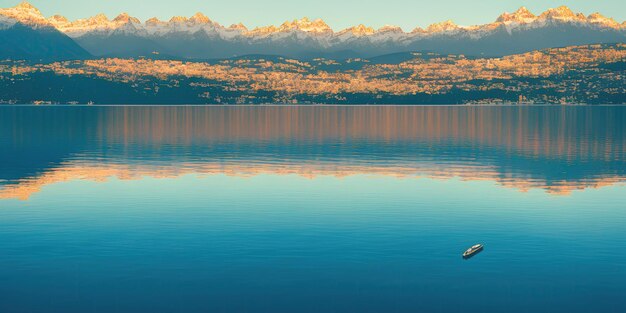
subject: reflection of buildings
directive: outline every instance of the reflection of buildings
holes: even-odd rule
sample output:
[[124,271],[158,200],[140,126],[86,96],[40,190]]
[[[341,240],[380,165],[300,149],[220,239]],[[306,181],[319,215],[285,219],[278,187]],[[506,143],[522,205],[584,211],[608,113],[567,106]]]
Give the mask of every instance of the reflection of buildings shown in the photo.
[[[201,107],[177,108],[155,108],[118,109],[111,112],[106,126],[100,128],[102,136],[120,141],[166,145],[197,142],[205,144],[240,141],[248,142],[261,141],[281,142],[294,140],[311,142],[352,141],[371,141],[404,144],[408,142],[427,142],[434,145],[465,145],[498,147],[510,152],[531,156],[550,156],[568,159],[596,159],[613,160],[624,156],[626,143],[623,122],[626,112],[620,108],[558,107],[547,108],[507,107],[501,108],[479,107],[338,107],[265,107],[252,109],[239,107],[231,108],[216,107],[208,110]],[[250,110],[257,111],[250,115]]]
[[296,165],[288,166],[272,164],[238,165],[200,164],[179,164],[171,166],[133,166],[109,164],[105,165],[68,165],[61,167],[55,168],[37,177],[7,185],[0,189],[0,199],[15,199],[26,200],[47,185],[74,180],[85,180],[103,182],[112,177],[123,180],[135,180],[143,177],[162,178],[174,178],[187,174],[215,175],[220,174],[243,177],[265,174],[282,175],[297,175],[314,179],[318,176],[329,176],[342,177],[354,175],[379,175],[392,176],[400,178],[418,178],[427,177],[433,179],[449,179],[457,177],[467,181],[484,180],[494,181],[506,187],[515,188],[525,192],[534,188],[542,188],[551,194],[565,195],[577,190],[582,190],[588,188],[598,188],[622,182],[624,178],[616,177],[609,177],[577,182],[559,181],[547,186],[545,181],[512,177],[504,178],[493,168],[465,168],[456,172],[448,169],[440,171],[429,168],[407,168],[393,167],[389,168],[369,167],[355,167],[317,164],[313,165]]
[[144,176],[173,177],[188,173],[254,175],[262,173],[341,176],[359,174],[374,174],[402,176],[458,177],[469,180],[490,180],[522,190],[542,188],[552,193],[566,193],[572,190],[603,186],[623,181],[626,176],[626,125],[626,108],[615,107],[300,107],[100,107],[96,108],[76,108],[71,119],[67,119],[66,109],[38,108],[38,114],[32,114],[31,109],[10,109],[12,114],[0,114],[0,119],[11,118],[13,127],[1,126],[2,134],[9,134],[0,143],[21,154],[44,153],[36,158],[34,164],[18,163],[7,158],[3,164],[16,164],[4,179],[10,181],[0,192],[0,198],[27,198],[43,185],[74,179],[102,180],[114,176],[127,180]]

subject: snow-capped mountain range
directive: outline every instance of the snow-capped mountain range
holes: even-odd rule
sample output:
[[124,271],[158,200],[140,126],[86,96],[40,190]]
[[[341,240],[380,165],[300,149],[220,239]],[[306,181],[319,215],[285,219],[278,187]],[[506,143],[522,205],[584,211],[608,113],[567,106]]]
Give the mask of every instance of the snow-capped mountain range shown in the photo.
[[125,13],[111,19],[101,13],[89,18],[72,21],[59,15],[46,18],[34,7],[25,1],[15,7],[0,10],[0,30],[7,30],[19,23],[33,29],[55,29],[73,39],[93,55],[137,56],[156,52],[182,58],[216,58],[247,54],[282,54],[294,57],[335,55],[364,56],[413,50],[432,50],[437,52],[498,55],[563,45],[626,41],[626,22],[621,23],[597,13],[586,16],[563,6],[535,15],[524,7],[512,13],[503,13],[494,23],[472,26],[460,26],[451,21],[446,21],[407,32],[396,26],[387,26],[377,29],[361,25],[338,31],[333,30],[322,19],[311,20],[307,18],[286,22],[279,26],[269,26],[249,29],[241,23],[225,27],[199,12],[191,17],[173,17],[168,22],[153,18],[143,22]]
[[73,59],[79,59],[91,57],[90,53],[80,46],[71,38],[57,30],[53,24],[46,18],[42,15],[40,11],[28,3],[24,2],[15,7],[6,9],[0,9],[0,59],[46,60]]
[[178,16],[173,17],[168,21],[162,21],[157,18],[152,18],[142,23],[139,19],[123,13],[112,19],[101,13],[89,18],[70,21],[59,14],[46,19],[35,7],[24,1],[12,9],[0,9],[0,15],[10,18],[22,23],[39,27],[51,26],[73,38],[94,34],[129,34],[147,36],[162,36],[174,33],[183,33],[192,34],[200,32],[226,39],[239,37],[255,39],[268,38],[279,39],[289,33],[305,33],[316,37],[339,38],[361,37],[366,36],[405,39],[438,35],[442,33],[458,33],[465,32],[475,36],[481,36],[501,26],[505,26],[510,29],[537,28],[554,21],[575,23],[587,26],[619,30],[626,29],[626,22],[621,23],[597,13],[586,16],[580,13],[575,13],[565,6],[548,10],[537,16],[524,7],[512,13],[504,13],[493,23],[475,26],[460,26],[449,20],[431,25],[424,29],[418,27],[410,32],[404,32],[400,27],[386,26],[376,30],[363,24],[336,32],[321,19],[311,20],[305,17],[299,20],[287,21],[278,27],[273,25],[251,29],[242,24],[237,24],[226,27],[218,24],[200,12],[189,18]]

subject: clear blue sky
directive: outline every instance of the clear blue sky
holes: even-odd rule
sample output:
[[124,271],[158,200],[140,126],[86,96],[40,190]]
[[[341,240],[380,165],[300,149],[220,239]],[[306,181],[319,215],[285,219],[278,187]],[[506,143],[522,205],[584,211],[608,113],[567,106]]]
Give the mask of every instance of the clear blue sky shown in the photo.
[[[487,23],[496,19],[499,14],[505,11],[511,12],[522,6],[528,7],[533,13],[538,14],[548,8],[566,5],[578,12],[589,14],[597,11],[621,22],[626,19],[626,0],[562,0],[558,1],[548,0],[482,0],[438,0],[302,0],[166,0],[29,0],[32,4],[39,8],[45,15],[61,14],[71,19],[87,17],[103,12],[111,18],[122,12],[126,12],[143,20],[155,16],[165,20],[174,15],[190,16],[199,11],[216,21],[225,25],[242,22],[249,27],[277,24],[305,16],[312,18],[322,18],[336,30],[361,23],[374,27],[392,24],[400,26],[407,30],[411,30],[417,26],[424,27],[432,23],[450,19],[461,25],[470,25]],[[21,0],[0,0],[0,7],[8,7],[16,5]]]

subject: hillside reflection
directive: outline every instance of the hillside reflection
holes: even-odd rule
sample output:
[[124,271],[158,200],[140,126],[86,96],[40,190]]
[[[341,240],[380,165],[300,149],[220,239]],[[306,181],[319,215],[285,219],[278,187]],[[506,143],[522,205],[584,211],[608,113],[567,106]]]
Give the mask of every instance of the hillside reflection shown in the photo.
[[541,188],[551,193],[566,194],[574,190],[599,187],[625,181],[626,107],[321,107],[0,107],[0,145],[2,149],[0,179],[0,198],[26,199],[45,185],[75,179],[103,180],[108,178],[137,179],[144,177],[174,177],[192,173],[242,175],[273,174],[296,174],[313,178],[319,175],[345,176],[359,174],[391,175],[407,177],[461,178],[467,180],[489,180],[524,191],[533,188]]

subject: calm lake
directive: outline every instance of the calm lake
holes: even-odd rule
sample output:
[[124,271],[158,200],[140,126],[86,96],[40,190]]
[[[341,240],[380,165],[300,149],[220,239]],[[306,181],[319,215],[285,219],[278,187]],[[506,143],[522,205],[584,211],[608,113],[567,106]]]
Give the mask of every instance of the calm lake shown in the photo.
[[[626,312],[626,107],[326,107],[52,107],[4,106],[0,108],[0,312],[126,313],[213,312],[313,313],[328,312],[552,312]],[[467,261],[460,254],[475,243],[485,244],[485,250]]]

